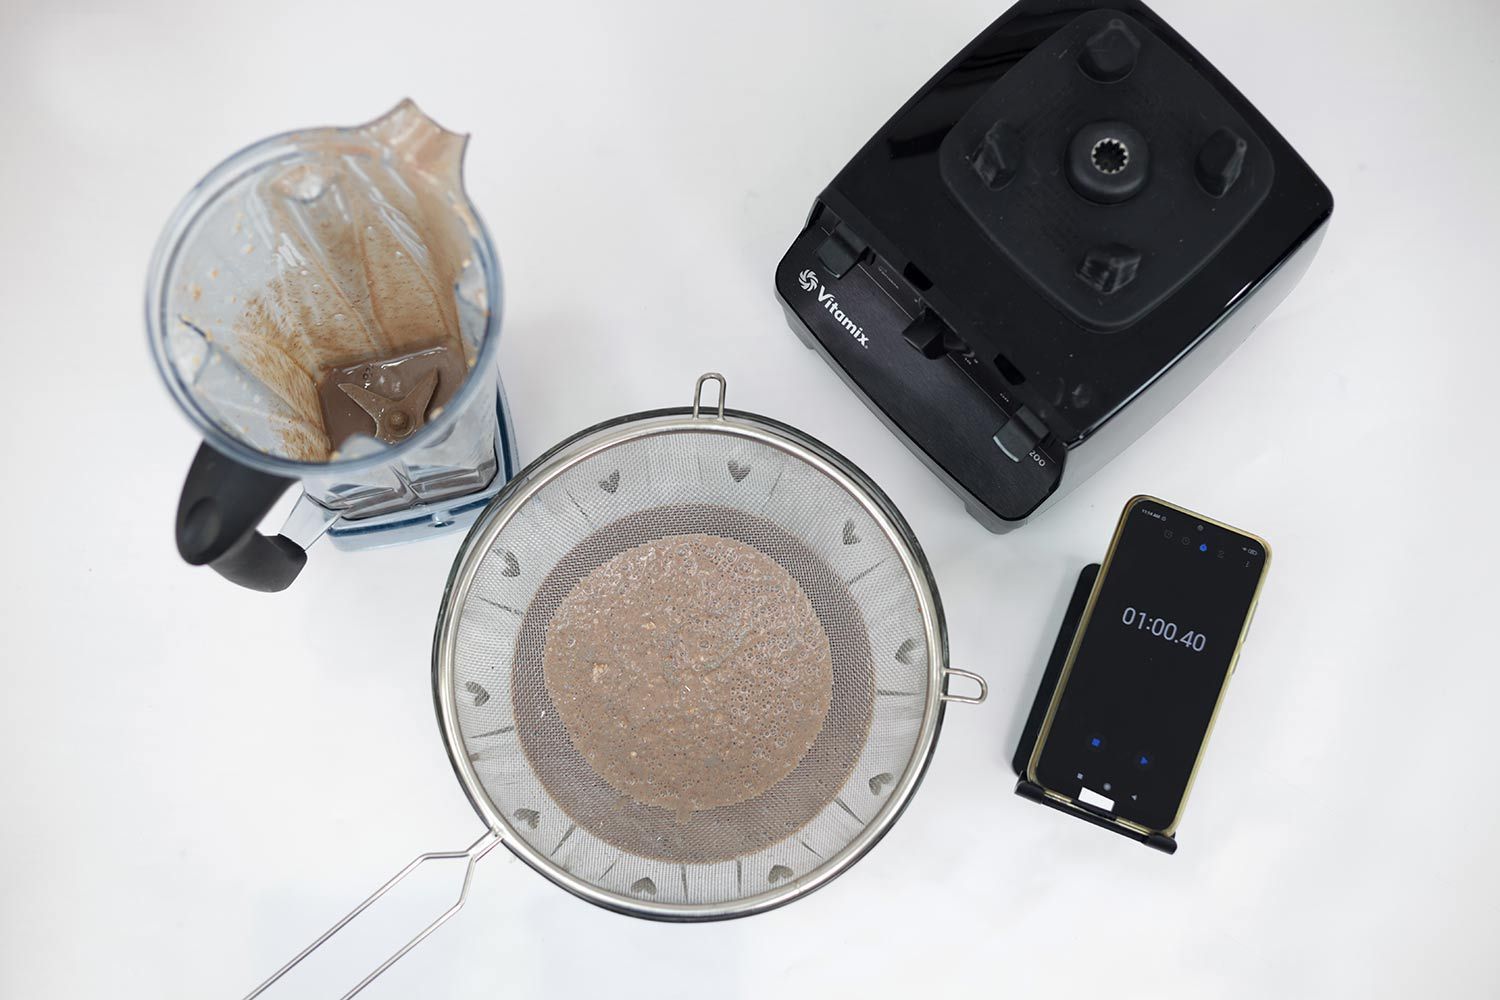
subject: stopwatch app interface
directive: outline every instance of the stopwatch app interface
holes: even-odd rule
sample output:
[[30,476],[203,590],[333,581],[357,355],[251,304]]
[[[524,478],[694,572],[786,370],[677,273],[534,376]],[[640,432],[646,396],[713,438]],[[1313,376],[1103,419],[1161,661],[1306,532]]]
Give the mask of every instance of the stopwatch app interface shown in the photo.
[[1267,559],[1258,541],[1147,499],[1131,505],[1037,765],[1036,778],[1043,786],[1155,831],[1170,827],[1185,793]]

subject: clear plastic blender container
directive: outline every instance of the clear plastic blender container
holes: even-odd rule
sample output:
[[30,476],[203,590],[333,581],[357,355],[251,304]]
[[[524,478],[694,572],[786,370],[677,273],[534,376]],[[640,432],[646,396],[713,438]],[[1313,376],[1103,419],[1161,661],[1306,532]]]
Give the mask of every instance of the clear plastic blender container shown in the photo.
[[[295,131],[258,142],[222,163],[188,194],[167,225],[152,260],[147,299],[147,323],[153,354],[170,393],[205,438],[185,484],[177,522],[178,549],[190,563],[209,564],[236,583],[262,590],[282,590],[303,566],[307,546],[326,533],[341,549],[404,541],[469,524],[516,469],[513,436],[496,361],[501,309],[501,277],[491,240],[463,189],[461,168],[465,137],[445,131],[407,100],[381,118],[354,128]],[[398,415],[400,437],[372,417],[348,436],[334,438],[330,405],[355,422],[364,419],[349,399],[377,414],[384,390],[409,402],[418,390],[438,386],[431,406]],[[303,493],[278,537],[260,535],[256,527],[283,492],[299,482]],[[441,375],[401,378],[401,364],[425,365],[416,355],[446,358]]]

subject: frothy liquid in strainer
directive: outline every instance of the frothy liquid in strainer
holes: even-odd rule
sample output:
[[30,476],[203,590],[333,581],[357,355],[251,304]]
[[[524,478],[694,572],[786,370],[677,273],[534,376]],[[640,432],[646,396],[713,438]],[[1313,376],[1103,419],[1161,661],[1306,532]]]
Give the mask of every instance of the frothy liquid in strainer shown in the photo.
[[577,751],[611,787],[640,803],[670,810],[684,823],[693,812],[753,800],[789,775],[817,739],[832,700],[833,668],[829,639],[799,582],[771,557],[740,541],[708,534],[682,534],[656,539],[625,550],[585,575],[561,602],[548,625],[542,656],[546,688]]

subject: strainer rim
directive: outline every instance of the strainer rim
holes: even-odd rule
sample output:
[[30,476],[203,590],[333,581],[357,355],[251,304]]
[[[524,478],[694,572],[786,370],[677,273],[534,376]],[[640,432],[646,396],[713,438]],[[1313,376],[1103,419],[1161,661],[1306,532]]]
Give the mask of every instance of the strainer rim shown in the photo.
[[[729,409],[721,416],[694,416],[691,408],[670,408],[640,412],[605,421],[575,433],[531,462],[494,497],[469,530],[454,560],[440,603],[433,644],[433,692],[440,734],[459,783],[474,809],[513,854],[552,883],[587,901],[616,912],[663,921],[694,922],[743,917],[784,905],[828,883],[861,859],[901,816],[919,785],[934,752],[944,713],[943,688],[948,656],[946,628],[939,597],[928,562],[908,524],[884,492],[848,459],[800,430],[756,413]],[[468,755],[458,720],[455,683],[457,626],[471,586],[489,546],[528,501],[556,477],[596,454],[645,437],[683,432],[720,433],[746,438],[789,454],[826,474],[865,509],[895,548],[916,594],[928,650],[928,680],[921,722],[911,756],[879,811],[846,845],[802,878],[728,902],[682,903],[640,899],[610,891],[572,873],[534,848],[490,797]]]

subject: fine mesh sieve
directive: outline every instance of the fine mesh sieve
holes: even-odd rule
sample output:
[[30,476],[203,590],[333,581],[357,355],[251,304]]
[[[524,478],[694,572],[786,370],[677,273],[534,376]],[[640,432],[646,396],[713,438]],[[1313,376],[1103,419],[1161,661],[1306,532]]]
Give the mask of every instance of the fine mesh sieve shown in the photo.
[[[539,459],[508,484],[471,530],[456,560],[438,620],[434,650],[434,687],[441,729],[460,783],[491,830],[467,851],[422,856],[250,996],[256,996],[425,859],[478,858],[501,842],[543,875],[589,901],[630,915],[681,921],[738,917],[782,904],[823,884],[857,860],[899,816],[931,756],[946,701],[980,702],[985,686],[978,676],[946,667],[946,637],[937,593],[916,540],[885,496],[850,463],[800,432],[762,417],[724,410],[724,378],[712,373],[700,378],[692,409],[638,414],[583,431]],[[350,993],[356,993],[463,904],[458,902]],[[946,694],[950,673],[977,683],[976,697]],[[700,405],[706,380],[719,383],[717,407]]]

